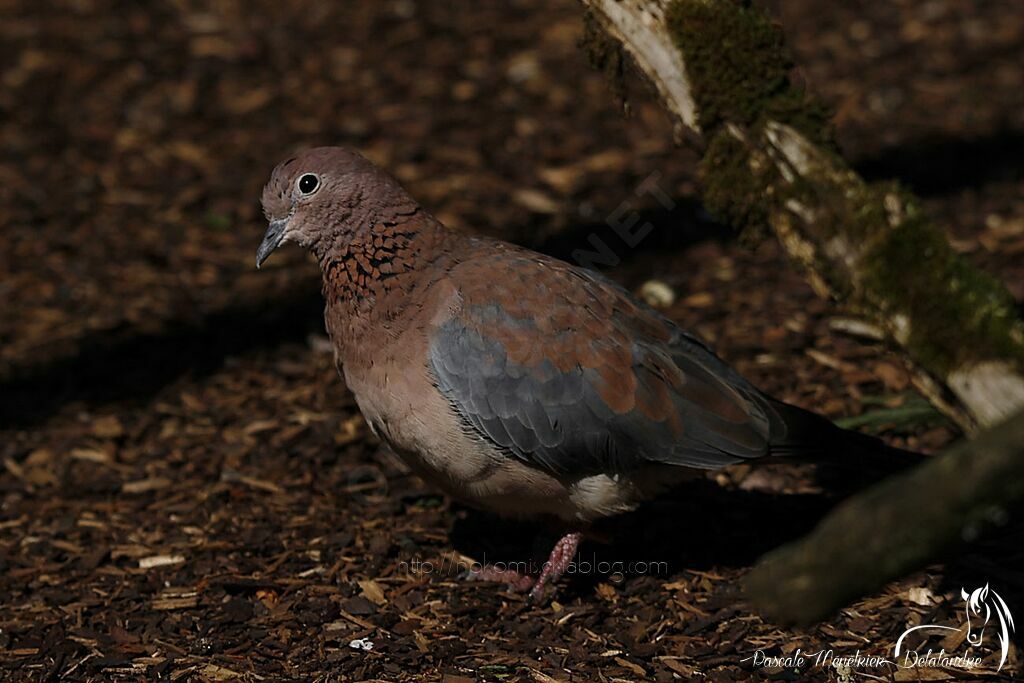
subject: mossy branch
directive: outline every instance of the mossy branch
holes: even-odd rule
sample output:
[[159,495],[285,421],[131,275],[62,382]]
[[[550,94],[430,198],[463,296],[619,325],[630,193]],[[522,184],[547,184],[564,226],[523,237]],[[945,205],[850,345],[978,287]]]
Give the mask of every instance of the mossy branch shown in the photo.
[[818,293],[831,299],[885,333],[888,340],[904,349],[918,388],[938,407],[968,431],[997,423],[1024,406],[1024,324],[1017,314],[1013,298],[999,282],[969,265],[950,245],[943,231],[924,214],[914,197],[895,183],[866,183],[838,154],[827,108],[789,79],[792,62],[781,31],[765,14],[744,0],[582,0],[601,25],[654,83],[664,102],[680,123],[704,138],[705,152],[700,168],[706,206],[715,216],[751,236],[771,229]]

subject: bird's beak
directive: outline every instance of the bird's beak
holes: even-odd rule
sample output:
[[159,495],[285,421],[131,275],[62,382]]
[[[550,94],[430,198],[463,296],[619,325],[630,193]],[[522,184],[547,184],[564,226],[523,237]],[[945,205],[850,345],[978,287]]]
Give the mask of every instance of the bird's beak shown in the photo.
[[287,224],[289,219],[278,219],[271,221],[263,239],[257,251],[257,256],[256,265],[258,269],[268,257],[282,242]]

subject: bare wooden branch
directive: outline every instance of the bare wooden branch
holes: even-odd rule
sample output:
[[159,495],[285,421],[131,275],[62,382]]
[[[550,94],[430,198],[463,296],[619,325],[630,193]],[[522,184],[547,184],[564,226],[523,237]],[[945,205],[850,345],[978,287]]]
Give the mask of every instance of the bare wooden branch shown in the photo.
[[591,8],[610,36],[617,40],[641,67],[657,89],[664,103],[683,125],[695,132],[700,133],[696,118],[696,107],[691,94],[682,58],[678,50],[673,44],[666,27],[664,9],[666,3],[641,0],[588,0],[583,3]]

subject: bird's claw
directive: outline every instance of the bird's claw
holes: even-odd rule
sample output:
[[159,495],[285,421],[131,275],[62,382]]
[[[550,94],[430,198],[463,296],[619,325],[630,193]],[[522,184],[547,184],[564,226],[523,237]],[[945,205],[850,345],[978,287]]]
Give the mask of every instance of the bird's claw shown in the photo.
[[525,592],[534,587],[535,581],[533,577],[511,569],[503,569],[488,564],[478,569],[468,569],[457,576],[459,579],[469,581],[486,581],[507,584],[510,589],[515,592]]
[[549,595],[545,585],[537,582],[527,594],[524,602],[528,605],[542,605],[546,603]]

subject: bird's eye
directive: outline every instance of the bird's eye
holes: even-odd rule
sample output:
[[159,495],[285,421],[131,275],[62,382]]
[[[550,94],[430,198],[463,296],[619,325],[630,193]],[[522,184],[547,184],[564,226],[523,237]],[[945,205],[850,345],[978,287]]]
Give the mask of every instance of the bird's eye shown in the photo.
[[320,179],[314,174],[304,174],[299,179],[297,185],[300,192],[305,195],[311,194],[317,190],[320,184]]

